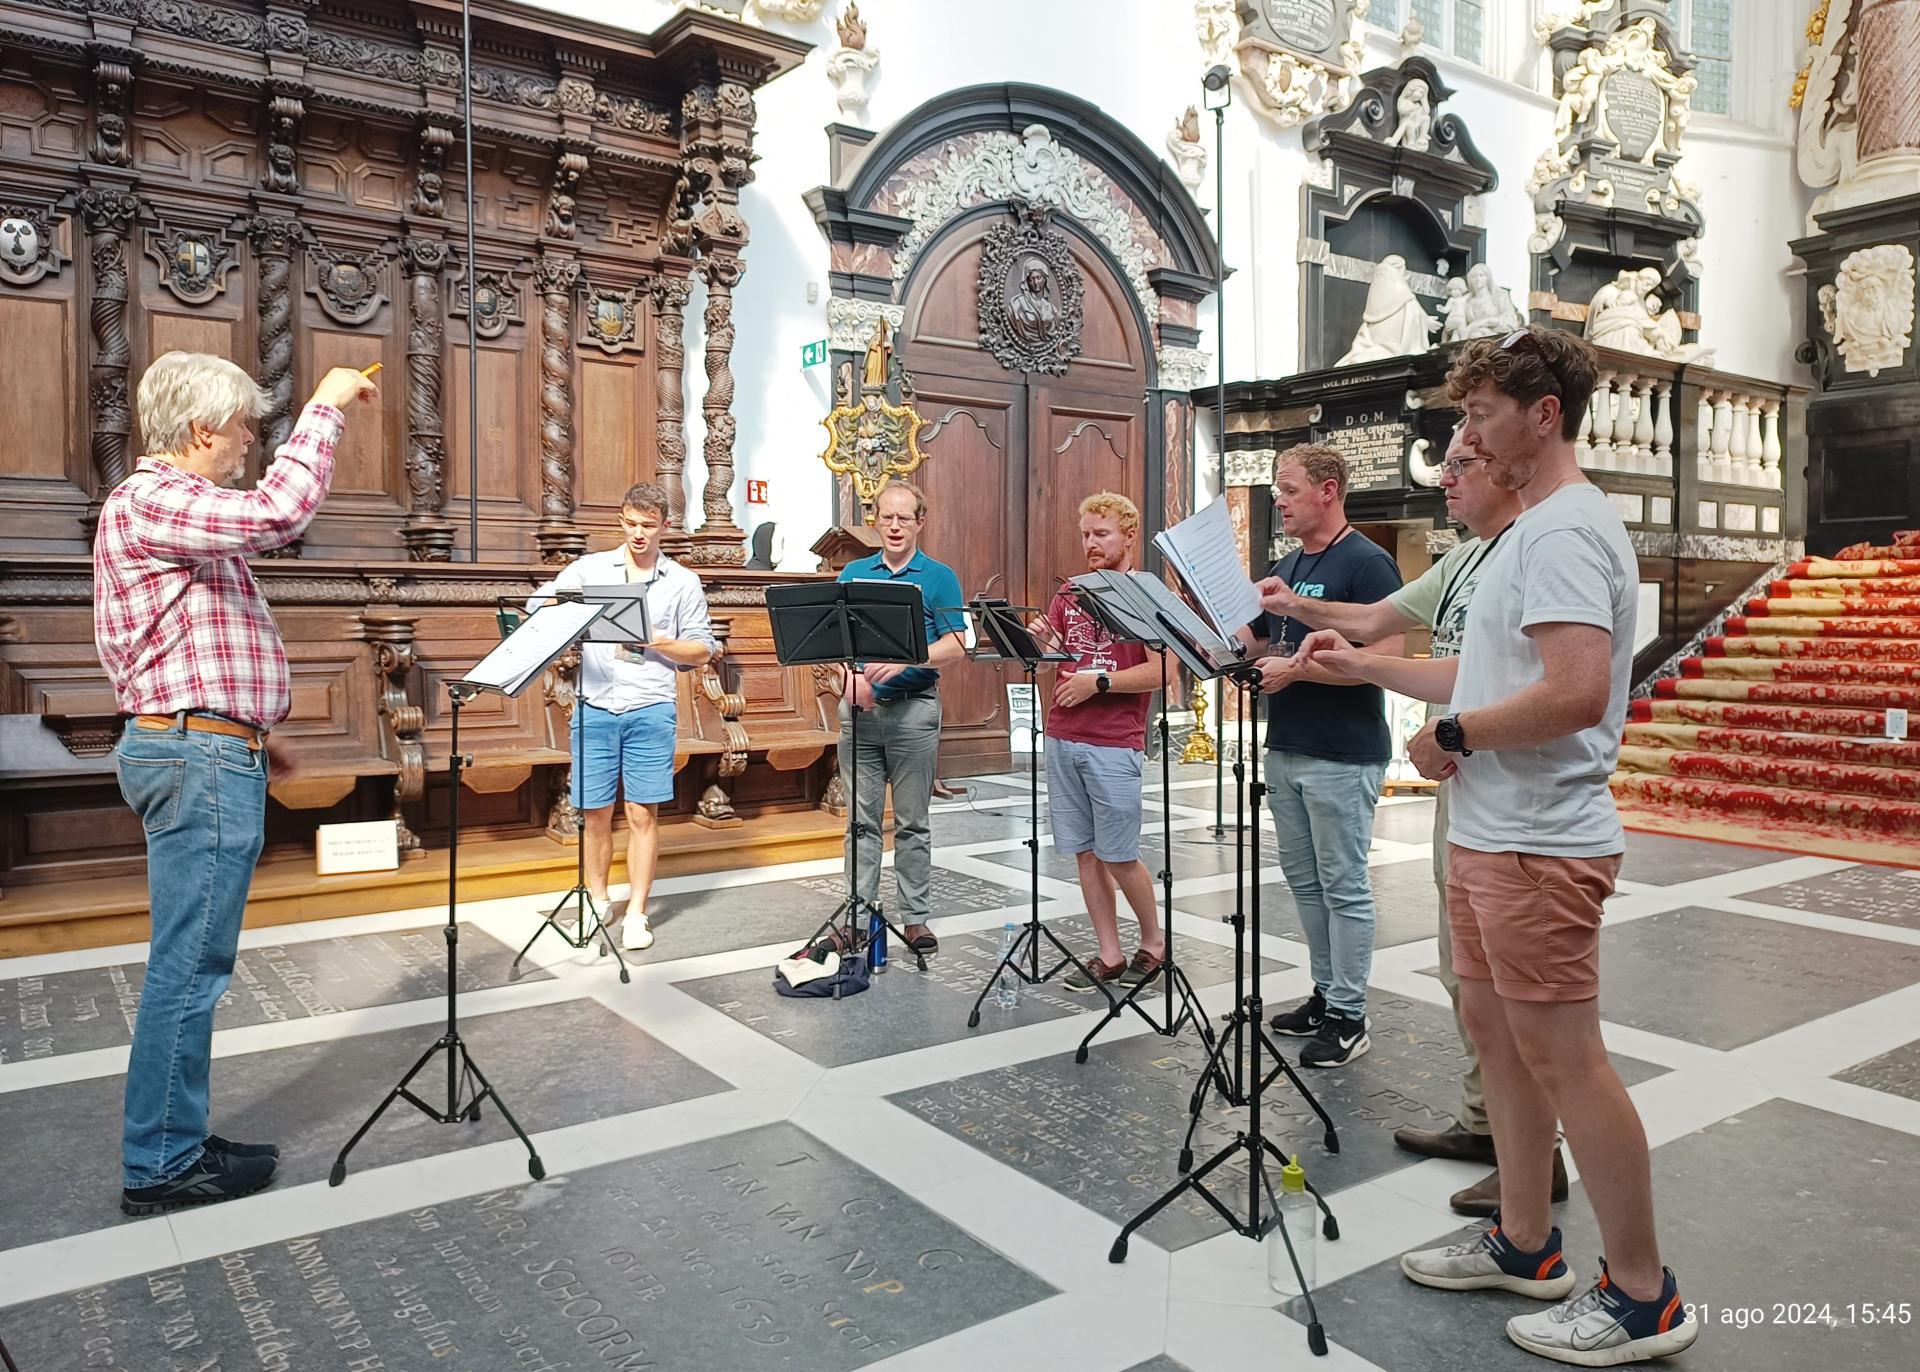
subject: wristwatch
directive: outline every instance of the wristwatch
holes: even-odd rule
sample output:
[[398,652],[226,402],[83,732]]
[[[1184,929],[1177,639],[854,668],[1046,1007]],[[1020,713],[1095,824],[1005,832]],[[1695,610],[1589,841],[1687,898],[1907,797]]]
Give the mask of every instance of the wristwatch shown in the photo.
[[1472,751],[1467,745],[1464,731],[1458,715],[1441,718],[1435,726],[1435,740],[1444,751],[1457,754],[1462,757],[1472,756]]
[[1107,693],[1111,686],[1111,679],[1108,674],[1102,673],[1096,676],[1095,684],[1097,693]]

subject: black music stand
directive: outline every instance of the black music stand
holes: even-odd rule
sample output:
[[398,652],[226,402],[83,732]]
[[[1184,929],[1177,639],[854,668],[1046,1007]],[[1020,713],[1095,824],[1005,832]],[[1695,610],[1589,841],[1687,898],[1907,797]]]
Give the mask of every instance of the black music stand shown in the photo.
[[[447,948],[447,1016],[445,1032],[412,1065],[341,1149],[330,1172],[328,1185],[338,1187],[347,1177],[347,1156],[395,1101],[402,1098],[435,1123],[478,1122],[482,1103],[490,1098],[529,1153],[529,1175],[536,1181],[545,1177],[545,1168],[532,1142],[474,1060],[459,1031],[457,1020],[458,870],[459,808],[462,769],[473,764],[460,750],[458,733],[461,706],[485,690],[515,697],[576,642],[590,624],[604,612],[604,606],[576,604],[546,606],[527,619],[463,679],[447,682],[451,709],[449,769],[450,779],[447,920],[443,934]],[[430,1105],[409,1087],[438,1052],[447,1054],[445,1108]]]
[[[1090,976],[1083,962],[1040,920],[1038,878],[1038,745],[1030,747],[1030,831],[1025,843],[1030,852],[1030,914],[1028,923],[990,973],[968,1016],[968,1028],[978,1028],[982,1003],[997,982],[1002,968],[1007,968],[1027,984],[1045,983],[1071,965]],[[1038,612],[1029,607],[1015,607],[1003,599],[989,599],[982,596],[962,607],[975,617],[994,651],[974,653],[975,662],[1012,661],[1020,664],[1030,691],[1034,689],[1037,670],[1042,663],[1075,662],[1075,655],[1046,648],[1019,616]],[[1042,973],[1040,966],[1040,940],[1045,937],[1062,956],[1050,969]],[[1037,698],[1033,736],[1040,734]],[[1028,967],[1019,965],[1023,950],[1027,953]]]
[[[768,587],[766,595],[777,660],[783,665],[838,664],[851,673],[862,663],[923,665],[929,660],[922,589],[906,582],[848,581]],[[858,860],[861,829],[858,789],[858,739],[861,710],[849,689],[845,697],[849,713],[853,776],[842,776],[848,794],[850,849],[847,862],[847,896],[807,940],[810,945],[831,932],[844,914],[847,926],[841,950],[844,956],[863,956],[869,936],[869,922],[860,917],[876,915],[898,939],[900,948],[911,950],[902,931],[887,918],[880,904],[865,902],[858,893]],[[917,969],[925,971],[925,955],[915,951]],[[875,843],[884,843],[882,833],[872,834]]]
[[[620,982],[630,983],[630,969],[608,930],[602,912],[596,906],[585,881],[585,811],[577,806],[576,883],[550,911],[509,965],[509,979],[517,979],[519,966],[535,942],[550,929],[571,949],[583,950],[599,939],[601,958],[611,954],[618,964]],[[559,599],[603,607],[603,613],[588,624],[578,643],[645,644],[652,640],[645,595],[647,584],[615,584],[558,592]],[[572,718],[574,768],[579,779],[578,791],[584,797],[587,790],[587,756],[584,749],[585,657],[583,649],[575,685]],[[559,922],[559,916],[573,904],[575,917],[572,933]]]
[[[1108,1011],[1086,1034],[1076,1051],[1075,1062],[1085,1064],[1092,1041],[1125,1010],[1132,1010],[1157,1034],[1171,1037],[1192,1021],[1209,1051],[1209,1071],[1215,1071],[1214,1032],[1193,986],[1178,965],[1175,950],[1171,829],[1169,728],[1166,715],[1167,681],[1165,651],[1171,651],[1198,679],[1210,679],[1222,673],[1223,663],[1238,661],[1237,652],[1197,620],[1160,580],[1149,573],[1102,572],[1073,577],[1068,585],[1087,612],[1117,638],[1137,642],[1162,651],[1162,706],[1158,725],[1161,747],[1163,865],[1158,875],[1162,889],[1162,922],[1167,951],[1160,968],[1134,985],[1117,1001],[1109,997]],[[1158,978],[1165,996],[1162,1017],[1157,1019],[1141,1004],[1142,994]]]

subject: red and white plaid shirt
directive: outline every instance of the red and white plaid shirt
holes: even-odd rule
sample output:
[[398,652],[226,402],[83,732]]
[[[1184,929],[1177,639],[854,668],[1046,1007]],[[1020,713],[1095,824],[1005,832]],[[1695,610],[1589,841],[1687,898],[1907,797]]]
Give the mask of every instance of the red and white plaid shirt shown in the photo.
[[281,636],[245,559],[288,544],[302,533],[327,493],[344,415],[332,406],[313,404],[304,409],[293,432],[253,490],[226,489],[164,461],[146,456],[104,502],[93,551],[96,647],[124,714],[210,711],[269,729],[285,718],[290,708],[289,674]]

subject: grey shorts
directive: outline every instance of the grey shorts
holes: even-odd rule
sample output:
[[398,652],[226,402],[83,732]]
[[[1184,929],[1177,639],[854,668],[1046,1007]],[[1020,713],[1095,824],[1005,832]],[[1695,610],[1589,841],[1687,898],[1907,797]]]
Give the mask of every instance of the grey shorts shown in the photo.
[[1071,854],[1092,851],[1102,862],[1123,863],[1139,860],[1141,850],[1143,751],[1048,738],[1045,747],[1050,817],[1055,850]]

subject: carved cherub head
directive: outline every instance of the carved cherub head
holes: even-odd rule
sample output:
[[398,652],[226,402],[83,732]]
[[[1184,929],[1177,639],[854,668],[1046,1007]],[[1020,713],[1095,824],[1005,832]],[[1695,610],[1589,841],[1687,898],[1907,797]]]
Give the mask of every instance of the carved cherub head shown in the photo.
[[857,4],[850,2],[836,20],[836,28],[843,47],[864,51],[867,37],[867,27],[860,17]]

